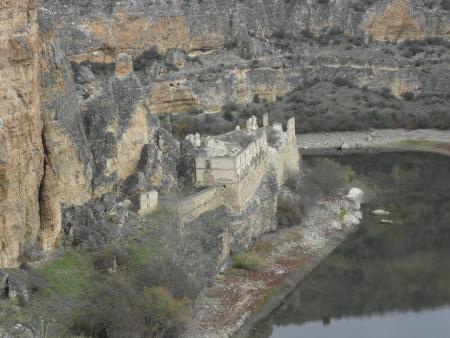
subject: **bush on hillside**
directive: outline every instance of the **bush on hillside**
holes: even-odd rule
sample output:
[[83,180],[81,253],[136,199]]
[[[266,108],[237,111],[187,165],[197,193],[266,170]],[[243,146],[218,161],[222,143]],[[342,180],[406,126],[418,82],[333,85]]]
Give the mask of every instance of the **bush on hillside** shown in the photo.
[[251,270],[255,270],[263,266],[265,264],[264,263],[263,259],[259,257],[252,254],[246,253],[242,253],[233,257],[233,267],[237,269]]

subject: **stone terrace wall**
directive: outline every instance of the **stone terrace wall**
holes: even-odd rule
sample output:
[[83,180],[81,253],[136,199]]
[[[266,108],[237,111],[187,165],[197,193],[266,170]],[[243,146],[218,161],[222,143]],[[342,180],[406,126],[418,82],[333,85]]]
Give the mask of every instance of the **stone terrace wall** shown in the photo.
[[187,197],[177,202],[177,215],[183,223],[187,223],[197,219],[200,215],[204,213],[215,209],[222,205],[222,200],[218,187],[211,187],[197,193]]

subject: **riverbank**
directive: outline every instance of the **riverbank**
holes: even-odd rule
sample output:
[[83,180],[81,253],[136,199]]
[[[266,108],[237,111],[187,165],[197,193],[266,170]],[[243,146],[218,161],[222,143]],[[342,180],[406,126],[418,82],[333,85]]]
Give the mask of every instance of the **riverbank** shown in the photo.
[[311,210],[300,226],[279,230],[275,233],[266,235],[257,240],[253,249],[249,254],[259,259],[263,264],[259,267],[249,270],[229,269],[199,296],[194,307],[193,316],[184,338],[205,337],[203,338],[239,336],[246,337],[253,324],[263,318],[275,308],[297,284],[342,242],[357,226],[362,213],[352,209],[349,203],[344,200],[335,200],[320,203]]
[[446,155],[450,155],[450,131],[446,130],[435,130],[429,129],[415,130],[393,129],[385,130],[373,130],[362,132],[343,132],[321,133],[297,134],[297,140],[302,154],[327,154],[341,152],[353,153],[355,152],[378,151],[425,151],[439,153]]

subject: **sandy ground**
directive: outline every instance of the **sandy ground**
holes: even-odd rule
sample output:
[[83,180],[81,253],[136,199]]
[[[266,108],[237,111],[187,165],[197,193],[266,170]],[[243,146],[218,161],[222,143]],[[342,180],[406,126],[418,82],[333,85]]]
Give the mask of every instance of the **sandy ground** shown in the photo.
[[[263,266],[252,271],[234,269],[230,269],[200,295],[195,304],[193,317],[184,337],[195,338],[229,337],[236,334],[245,338],[253,323],[263,318],[274,309],[297,284],[302,279],[313,269],[343,241],[349,233],[357,227],[361,213],[352,209],[349,203],[345,200],[325,201],[313,209],[300,226],[280,230],[274,233],[263,236],[256,243],[251,253],[262,258],[264,262]],[[341,207],[346,210],[345,217],[342,217]]]
[[398,150],[423,150],[450,153],[450,148],[448,145],[450,142],[450,131],[433,130],[429,129],[419,130],[409,130],[400,129],[388,130],[373,130],[365,132],[344,132],[318,133],[298,134],[297,137],[300,150],[304,153],[312,153],[316,150],[331,149],[335,150],[338,147],[344,145],[344,151],[372,148],[388,148]]

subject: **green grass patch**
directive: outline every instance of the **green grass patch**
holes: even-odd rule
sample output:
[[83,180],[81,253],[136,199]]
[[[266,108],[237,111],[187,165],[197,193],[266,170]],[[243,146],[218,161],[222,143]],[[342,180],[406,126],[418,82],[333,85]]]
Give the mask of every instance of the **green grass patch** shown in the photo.
[[340,207],[339,216],[338,216],[340,221],[342,222],[347,213],[346,209],[342,207]]
[[449,143],[437,141],[421,140],[405,140],[403,141],[393,142],[385,145],[386,148],[399,149],[415,151],[426,151],[446,154],[450,154],[450,141]]
[[67,251],[63,257],[36,269],[35,273],[46,281],[49,287],[54,290],[59,294],[66,297],[75,298],[79,298],[89,283],[90,278],[93,272],[92,256],[88,254],[80,254],[73,251]]
[[397,148],[401,148],[418,149],[416,148],[425,149],[434,149],[445,143],[435,141],[423,140],[403,140],[405,141],[400,141],[387,144],[386,146],[389,147]]
[[233,259],[233,267],[238,269],[249,270],[255,270],[263,266],[264,264],[264,260],[260,257],[253,254],[244,253],[236,255]]
[[158,212],[146,218],[146,224],[141,231],[128,241],[126,245],[127,250],[131,256],[132,265],[142,266],[146,266],[150,260],[156,260],[161,259],[164,254],[162,245],[157,239],[157,231],[159,227],[170,226],[171,221],[170,216],[162,212]]

